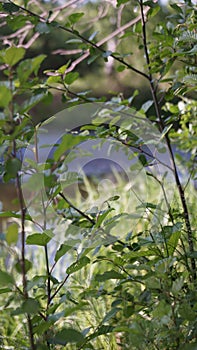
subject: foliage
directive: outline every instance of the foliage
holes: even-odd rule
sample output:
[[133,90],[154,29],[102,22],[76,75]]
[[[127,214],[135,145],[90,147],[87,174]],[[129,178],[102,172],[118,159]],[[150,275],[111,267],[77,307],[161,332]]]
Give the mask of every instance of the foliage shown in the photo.
[[[163,9],[156,1],[135,1],[135,5],[128,1],[107,2],[90,4],[55,3],[53,11],[49,8],[49,3],[23,0],[0,3],[1,25],[4,29],[0,54],[2,77],[0,85],[0,135],[1,173],[2,181],[16,186],[18,211],[6,210],[0,213],[3,227],[1,235],[0,298],[2,315],[0,322],[0,348],[42,350],[51,349],[178,349],[182,350],[197,349],[196,319],[197,306],[196,283],[196,205],[193,181],[196,177],[196,101],[193,96],[196,86],[196,10],[191,0],[186,0],[180,4],[170,3],[168,8]],[[115,149],[133,150],[139,161],[131,166],[136,179],[136,189],[143,195],[132,202],[133,212],[129,208],[129,193],[128,184],[115,169],[112,173],[116,186],[112,193],[104,186],[101,190],[99,203],[96,179],[67,171],[69,163],[78,156],[87,156],[87,152],[77,147],[85,141],[98,141],[99,148],[109,140]],[[35,125],[31,117],[32,109],[42,101],[50,104],[56,91],[60,92],[66,107],[79,107],[92,103],[99,107],[91,120],[76,130],[69,130],[58,144],[51,146],[51,152],[46,162],[39,161],[38,141],[40,125]],[[74,87],[80,77],[76,65],[86,59],[88,65],[94,66],[96,60],[102,60],[107,68],[109,61],[120,75],[139,76],[148,84],[152,98],[137,109],[135,105],[136,90],[126,99],[121,91],[110,100],[100,99],[90,96],[88,91],[76,92]],[[58,67],[45,70],[43,64],[48,55],[40,54],[30,58],[27,52],[41,37],[53,32],[67,36],[67,44],[75,46],[78,56]],[[175,188],[174,193],[166,180],[167,172],[161,175],[150,171],[154,161],[162,164],[162,148],[158,155],[146,153],[148,141],[153,146],[156,141],[154,126],[158,132],[160,141],[164,140],[171,159],[170,170]],[[85,32],[88,20],[82,6],[98,10],[97,16],[92,21],[97,27],[104,21],[120,19],[112,33],[96,40],[97,34],[91,24]],[[81,187],[81,195],[77,194],[70,199],[66,194],[77,181]],[[151,120],[152,138],[144,141],[146,120]],[[144,171],[148,180],[148,197],[143,196],[146,188],[140,175],[140,170]],[[183,184],[178,165],[179,160],[187,171],[187,178]],[[133,40],[138,46],[133,53],[124,52],[124,39],[129,49]],[[130,10],[138,16],[121,25],[121,18],[127,19]],[[25,149],[31,149],[34,157],[23,160]],[[131,56],[146,60],[139,68]],[[63,242],[58,239],[57,226],[64,232]],[[108,45],[112,38],[116,39],[114,50],[110,50]],[[161,15],[166,11],[164,20],[158,23],[154,19]],[[179,147],[182,153],[175,154],[173,144]],[[59,226],[59,221],[62,217],[64,226]],[[28,179],[24,185],[23,177],[28,175]],[[81,237],[86,239],[86,244],[82,245]],[[62,177],[62,188],[57,180]],[[29,201],[23,200],[27,192]],[[125,151],[128,161],[130,154]],[[32,211],[32,202],[36,204]]]

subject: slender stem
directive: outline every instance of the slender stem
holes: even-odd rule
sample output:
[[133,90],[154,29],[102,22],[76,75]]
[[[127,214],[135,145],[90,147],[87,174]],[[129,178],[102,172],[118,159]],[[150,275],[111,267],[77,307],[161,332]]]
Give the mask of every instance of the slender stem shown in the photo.
[[[190,253],[194,253],[194,248],[192,231],[190,222],[189,213],[185,196],[184,190],[181,184],[176,165],[174,155],[172,150],[171,141],[167,132],[164,137],[165,137],[166,143],[170,154],[175,180],[182,206],[183,210],[185,224],[187,229],[187,233],[189,249]],[[140,5],[142,21],[142,35],[146,60],[149,72],[149,76],[148,81],[149,79],[150,88],[154,104],[156,115],[159,121],[159,127],[161,132],[164,130],[165,126],[164,122],[162,118],[160,110],[156,91],[151,71],[150,64],[150,59],[148,49],[146,33],[146,22],[144,14],[143,4],[143,0],[140,0]],[[192,270],[193,280],[196,280],[197,275],[196,274],[196,264],[195,259],[191,256],[191,264]]]
[[94,225],[96,223],[94,219],[93,219],[89,216],[83,212],[75,206],[66,198],[62,192],[59,193],[59,194],[69,205],[71,207],[76,211],[83,217],[87,219],[88,221]]
[[50,299],[50,304],[51,302],[61,289],[63,287],[70,275],[68,274],[64,279],[57,289],[56,290],[51,296]]

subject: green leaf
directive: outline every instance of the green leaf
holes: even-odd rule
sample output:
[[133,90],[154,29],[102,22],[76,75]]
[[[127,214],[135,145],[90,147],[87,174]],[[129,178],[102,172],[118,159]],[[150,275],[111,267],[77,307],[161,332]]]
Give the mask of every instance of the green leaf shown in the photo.
[[[27,273],[32,267],[32,262],[26,259],[25,260],[25,272]],[[19,273],[23,274],[23,271],[21,266],[21,262],[19,260],[15,265],[16,271]]]
[[146,101],[141,107],[141,109],[145,114],[153,104],[153,101],[151,100]]
[[36,233],[29,235],[26,239],[26,243],[27,245],[31,245],[46,246],[52,238],[51,234],[51,230],[46,230],[45,232],[41,233]]
[[55,262],[56,262],[69,251],[72,247],[64,244],[63,243],[57,251],[55,257]]
[[120,196],[119,195],[115,195],[106,200],[109,201],[116,201],[120,199]]
[[162,140],[172,127],[173,125],[174,124],[169,124],[171,125],[166,126],[163,130],[160,137],[160,142]]
[[65,73],[67,69],[70,64],[70,59],[67,63],[59,68],[58,68],[57,72],[61,74],[65,74]]
[[38,313],[40,309],[40,305],[38,301],[37,300],[32,298],[28,298],[27,301],[26,299],[22,305],[22,309],[24,313],[31,314],[36,314]]
[[44,22],[40,22],[36,25],[35,30],[41,34],[46,34],[50,33],[50,27]]
[[18,77],[20,81],[20,83],[24,83],[29,77],[33,72],[36,76],[37,74],[41,64],[46,57],[46,55],[40,55],[32,59],[27,59],[23,61],[18,65],[17,70]]
[[73,148],[73,147],[77,145],[84,140],[85,140],[84,136],[78,136],[70,134],[65,134],[60,144],[57,148],[54,153],[54,160],[57,161],[58,161],[61,156],[68,150]]
[[123,65],[120,65],[116,68],[117,72],[121,72],[125,70],[127,67]]
[[139,158],[139,160],[143,166],[147,166],[148,164],[147,160],[145,155],[141,154],[140,154],[138,158]]
[[54,344],[66,345],[69,343],[74,343],[83,342],[84,338],[82,334],[78,331],[74,329],[70,328],[65,328],[60,331],[56,333],[55,337],[50,340],[49,339],[49,343]]
[[16,178],[18,172],[21,168],[21,161],[17,158],[12,158],[8,159],[8,160],[5,165],[6,176],[6,180],[8,181],[13,178]]
[[173,280],[172,288],[172,292],[174,295],[178,295],[182,288],[184,284],[184,279],[182,275],[179,279],[178,277],[174,282]]
[[9,48],[5,50],[3,57],[4,62],[10,66],[12,67],[13,66],[23,58],[25,54],[25,49],[20,47],[16,47],[12,46],[14,47],[9,47]]
[[106,335],[104,334],[112,333],[114,329],[114,327],[107,325],[102,325],[97,329],[99,330],[95,332],[89,336],[89,338],[90,340],[96,338],[101,335]]
[[68,73],[67,73],[64,79],[64,83],[68,85],[70,85],[79,77],[79,73],[77,72],[70,72]]
[[89,65],[95,61],[99,56],[100,58],[100,54],[97,54],[92,56],[88,59],[87,64]]
[[9,13],[14,13],[19,11],[20,9],[18,5],[17,7],[17,5],[13,3],[6,2],[2,4],[4,11],[8,12]]
[[122,309],[118,308],[112,308],[105,316],[102,321],[102,325],[103,324],[107,322],[117,314],[117,312],[118,312]]
[[168,254],[171,255],[173,255],[178,244],[179,239],[181,235],[181,231],[175,231],[177,232],[173,232],[170,237],[167,243],[168,250]]
[[71,274],[81,269],[86,266],[86,265],[90,263],[90,259],[88,257],[84,256],[77,261],[71,265],[67,268],[66,273],[70,275]]
[[10,284],[14,284],[14,280],[12,276],[6,272],[1,270],[0,271],[0,287],[5,287],[3,286],[7,287]]
[[117,7],[118,7],[122,4],[124,4],[128,2],[128,0],[117,0]]
[[[18,214],[12,211],[3,211],[5,212],[0,212],[0,217],[4,217],[8,218],[8,217],[12,218],[10,217],[14,218],[12,217],[17,218],[21,218],[21,214]],[[30,215],[26,214],[25,217],[26,220],[28,220],[32,221],[32,219]]]
[[10,90],[5,86],[0,86],[0,107],[4,108],[7,107],[12,98],[12,95]]
[[15,16],[14,21],[12,17],[8,17],[7,19],[7,23],[10,28],[14,31],[15,31],[25,26],[26,23],[28,19],[27,16],[21,15],[17,15],[19,16]]
[[12,292],[12,289],[8,288],[0,288],[0,294],[4,294],[7,293]]
[[9,226],[7,230],[6,236],[6,240],[8,244],[8,245],[15,244],[17,243],[18,239],[18,228],[19,230],[18,224],[14,223],[10,225]]
[[84,15],[84,13],[80,12],[82,13],[76,13],[72,14],[68,17],[69,21],[72,25],[78,22]]
[[95,226],[96,228],[100,227],[100,226],[110,212],[114,210],[113,208],[111,208],[107,209],[104,213],[101,214],[100,213],[97,219],[96,225]]
[[108,281],[106,280],[115,279],[124,279],[125,277],[124,275],[113,270],[109,270],[111,271],[107,271],[102,274],[98,274],[95,276],[95,280],[99,282]]

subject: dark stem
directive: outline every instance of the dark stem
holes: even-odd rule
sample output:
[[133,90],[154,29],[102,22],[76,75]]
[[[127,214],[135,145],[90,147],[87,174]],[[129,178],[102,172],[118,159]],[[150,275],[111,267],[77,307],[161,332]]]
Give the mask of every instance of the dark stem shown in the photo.
[[[23,195],[19,173],[17,171],[16,180],[16,184],[17,194],[19,202],[20,211],[21,215],[20,214],[21,228],[21,256],[20,263],[22,272],[23,296],[26,300],[28,299],[27,284],[26,270],[25,261],[25,243],[26,237],[25,226],[25,222],[26,208],[24,205]],[[29,335],[29,339],[31,347],[31,350],[36,350],[36,347],[34,341],[33,328],[31,318],[29,314],[27,314],[27,319]],[[13,118],[14,114],[13,93],[13,80],[12,69],[10,68],[9,74],[9,78],[10,90],[12,93],[12,99],[10,105],[10,118],[11,122],[14,122]],[[17,153],[16,140],[14,139],[12,143],[13,155],[14,158],[17,158]]]
[[[176,184],[183,209],[184,219],[187,231],[189,250],[191,254],[194,252],[194,248],[192,231],[190,222],[189,213],[185,196],[184,190],[182,186],[180,181],[174,156],[172,149],[171,142],[168,133],[164,135],[166,142],[171,159]],[[155,108],[156,115],[159,122],[159,127],[161,132],[165,129],[165,125],[161,115],[158,100],[156,91],[151,71],[150,64],[150,60],[148,50],[147,40],[146,33],[146,22],[143,9],[143,2],[144,1],[140,0],[140,5],[142,20],[142,35],[146,60],[148,66],[149,74],[149,78],[148,78],[150,86],[152,96]],[[196,280],[197,275],[196,274],[196,265],[195,258],[191,257],[191,264],[192,270],[193,280]]]
[[[70,202],[70,199],[69,201],[61,191],[59,194],[67,203],[68,203],[70,207],[77,211],[81,216],[88,220],[91,224],[95,225],[96,223],[96,221],[92,218],[83,212]],[[127,248],[132,251],[134,249],[131,246],[126,244],[120,240],[117,240],[118,243],[122,245],[126,248]]]

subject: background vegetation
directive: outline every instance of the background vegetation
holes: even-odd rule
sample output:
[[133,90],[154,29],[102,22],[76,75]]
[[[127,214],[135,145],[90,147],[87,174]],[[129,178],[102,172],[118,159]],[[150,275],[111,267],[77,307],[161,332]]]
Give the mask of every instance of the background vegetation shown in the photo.
[[[196,8],[194,1],[171,2],[165,7],[156,1],[60,1],[17,0],[0,2],[1,37],[0,64],[1,71],[0,94],[0,124],[1,188],[11,189],[11,198],[14,194],[14,203],[2,196],[1,228],[0,301],[1,312],[0,327],[0,348],[42,350],[51,349],[168,349],[193,350],[197,348],[196,318],[197,306],[196,279],[196,195],[195,191],[196,169],[196,121],[197,103],[195,98],[197,59]],[[57,181],[66,171],[65,157],[68,153],[72,156],[76,145],[91,140],[103,143],[110,139],[115,141],[117,148],[122,146],[135,150],[140,166],[149,180],[147,202],[142,196],[132,203],[134,209],[132,213],[128,210],[129,183],[114,171],[116,188],[110,194],[104,187],[100,194],[104,201],[97,206],[91,204],[98,199],[93,179],[86,176],[82,179],[74,177],[64,179],[63,185]],[[46,120],[62,108],[85,106],[89,103],[98,104],[99,108],[91,122],[64,136],[46,162],[39,162],[38,138],[39,122]],[[161,175],[150,171],[153,160],[161,163],[161,158],[147,157],[143,129],[135,122],[139,119],[150,121],[165,144],[170,160],[173,190],[166,181],[167,171]],[[64,190],[78,181],[86,197],[78,195],[69,198]],[[63,241],[58,241],[55,229],[59,223],[57,217],[63,222]],[[140,194],[147,190],[134,163],[134,171],[139,180]],[[33,149],[34,159],[23,159],[26,147]],[[83,245],[78,239],[78,233],[92,243]],[[30,176],[27,183],[23,185],[23,177],[26,173]],[[155,141],[153,133],[148,141],[152,146]],[[35,211],[31,211],[32,201],[36,201]],[[119,116],[120,112],[127,117],[123,120]],[[114,234],[121,231],[121,238]]]

